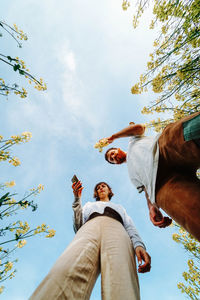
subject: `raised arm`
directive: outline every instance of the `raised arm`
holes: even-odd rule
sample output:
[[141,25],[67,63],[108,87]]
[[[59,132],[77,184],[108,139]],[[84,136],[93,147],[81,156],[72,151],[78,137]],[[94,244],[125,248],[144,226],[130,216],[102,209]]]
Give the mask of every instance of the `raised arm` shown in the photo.
[[74,195],[74,201],[72,205],[72,208],[74,212],[73,225],[74,230],[76,233],[81,226],[82,226],[83,222],[82,212],[81,197],[82,192],[83,188],[81,183],[79,180],[77,183],[73,183],[72,186],[73,191]]
[[145,126],[140,124],[132,124],[127,127],[123,129],[118,132],[107,138],[110,144],[111,143],[115,140],[115,139],[124,137],[128,137],[132,136],[141,135],[143,134],[145,130]]
[[147,205],[149,209],[149,213],[150,219],[153,224],[153,225],[157,226],[161,228],[164,228],[168,226],[172,223],[172,219],[168,217],[164,217],[159,209],[156,204],[152,204],[150,200],[147,192],[145,187],[143,188],[144,190],[147,201]]

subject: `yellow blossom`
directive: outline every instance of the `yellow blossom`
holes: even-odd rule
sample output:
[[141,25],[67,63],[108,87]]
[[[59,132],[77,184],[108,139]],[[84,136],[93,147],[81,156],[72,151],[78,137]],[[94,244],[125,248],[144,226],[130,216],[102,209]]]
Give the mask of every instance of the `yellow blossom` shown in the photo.
[[108,144],[109,146],[109,143],[107,139],[105,138],[101,139],[94,145],[94,148],[96,148],[100,151],[98,152],[102,152],[104,146],[105,148]]
[[44,190],[44,185],[40,184],[39,184],[37,188],[39,193],[43,190]]
[[160,93],[164,90],[163,89],[164,82],[162,77],[159,73],[152,81],[152,90],[156,93]]
[[139,84],[135,84],[131,89],[131,93],[134,94],[141,94],[141,87],[140,89]]
[[126,1],[128,0],[123,0],[122,4],[122,8],[123,10],[127,10],[130,5],[130,2]]
[[39,233],[44,232],[48,229],[49,225],[48,227],[47,225],[43,223],[41,226],[37,226],[37,227],[34,232],[34,234],[38,234]]
[[9,182],[5,182],[5,185],[8,187],[12,187],[16,185],[15,181],[13,180]]
[[21,163],[17,157],[13,157],[10,161],[9,159],[9,163],[12,163],[13,166],[19,166]]
[[185,75],[182,71],[178,70],[177,73],[176,73],[178,77],[182,80],[185,78]]
[[147,68],[150,70],[152,70],[155,66],[153,62],[147,62]]
[[30,132],[23,132],[22,135],[23,138],[25,142],[26,140],[26,142],[30,140],[32,136],[32,133]]
[[7,272],[12,269],[13,265],[13,263],[11,262],[9,262],[5,264],[5,272]]
[[50,233],[44,237],[50,238],[55,236],[56,231],[52,229],[51,229],[48,231]]
[[21,248],[26,245],[27,241],[25,240],[20,240],[16,246],[19,248]]
[[13,272],[9,275],[9,279],[13,279],[11,278],[15,277],[14,272]]
[[17,201],[13,198],[11,199],[6,201],[5,203],[10,205],[8,206],[10,206],[16,203]]
[[154,47],[157,47],[159,44],[158,40],[155,40],[153,44]]
[[4,286],[1,286],[0,289],[0,294],[3,292],[4,288]]
[[163,34],[166,34],[168,30],[167,26],[162,26],[162,28],[161,29]]
[[154,29],[155,23],[152,19],[150,26],[149,25],[149,29]]

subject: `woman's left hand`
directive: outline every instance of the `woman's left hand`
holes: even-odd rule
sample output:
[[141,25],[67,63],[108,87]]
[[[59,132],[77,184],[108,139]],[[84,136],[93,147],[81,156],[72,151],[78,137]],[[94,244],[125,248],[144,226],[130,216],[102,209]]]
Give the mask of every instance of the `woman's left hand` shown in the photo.
[[[138,267],[138,272],[141,273],[149,272],[151,268],[151,258],[150,256],[143,247],[139,246],[135,248],[135,254],[136,254],[139,266]],[[142,261],[144,261],[143,265],[142,262]]]

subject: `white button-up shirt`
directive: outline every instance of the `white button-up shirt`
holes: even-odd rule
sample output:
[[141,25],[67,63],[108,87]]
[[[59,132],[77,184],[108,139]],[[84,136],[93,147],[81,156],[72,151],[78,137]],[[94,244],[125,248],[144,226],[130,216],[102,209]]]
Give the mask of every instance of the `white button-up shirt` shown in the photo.
[[140,136],[134,136],[130,138],[127,155],[127,162],[129,177],[140,193],[142,190],[142,185],[146,188],[149,198],[152,203],[155,203],[155,188],[157,172],[158,165],[159,153],[158,138],[160,137],[160,133],[154,137]]

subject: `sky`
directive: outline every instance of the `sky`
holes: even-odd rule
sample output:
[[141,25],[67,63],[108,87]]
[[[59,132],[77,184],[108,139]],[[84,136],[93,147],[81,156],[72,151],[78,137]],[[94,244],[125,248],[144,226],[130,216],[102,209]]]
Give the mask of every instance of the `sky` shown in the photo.
[[[13,1],[1,0],[1,19],[10,24],[16,23],[28,36],[28,41],[23,43],[23,48],[18,48],[14,41],[5,35],[1,40],[1,53],[12,56],[18,56],[24,59],[32,74],[39,78],[42,77],[47,84],[47,91],[39,92],[29,86],[27,99],[19,99],[12,94],[8,99],[1,97],[0,106],[1,117],[0,122],[1,134],[6,137],[28,131],[32,133],[32,140],[26,144],[14,146],[12,152],[21,159],[21,166],[15,167],[1,162],[1,182],[15,180],[16,184],[12,191],[23,195],[25,191],[44,183],[45,189],[36,199],[38,206],[37,212],[25,211],[16,217],[22,220],[27,221],[32,227],[45,223],[57,231],[55,237],[50,240],[40,236],[27,240],[27,245],[15,252],[13,257],[18,257],[16,278],[5,282],[5,291],[0,297],[5,300],[27,300],[41,281],[45,277],[55,261],[73,239],[74,235],[72,224],[72,209],[73,195],[71,187],[71,178],[75,173],[84,185],[82,204],[93,200],[93,189],[96,183],[103,180],[109,183],[115,195],[112,201],[123,205],[133,220],[141,236],[152,259],[151,273],[139,274],[141,300],[177,300],[185,298],[175,285],[182,280],[182,272],[187,269],[187,255],[181,247],[172,240],[173,228],[160,229],[153,226],[150,221],[144,194],[138,194],[128,177],[127,165],[113,166],[106,163],[102,154],[92,147],[101,138],[109,136],[127,126],[130,122],[143,123],[155,117],[141,115],[141,109],[156,96],[150,92],[140,95],[132,95],[130,91],[132,85],[137,82],[140,74],[144,72],[156,33],[148,28],[151,18],[151,10],[146,11],[139,27],[134,31],[132,24],[133,7],[123,12],[120,0],[101,1],[35,0],[23,0]],[[1,64],[0,76],[12,82],[25,83],[20,76]],[[90,300],[101,300],[99,277]],[[119,146],[127,150],[128,138],[114,141],[113,146]],[[156,135],[150,129],[147,135]]]

